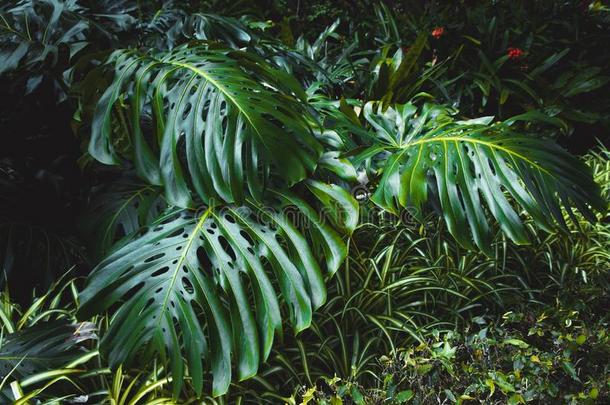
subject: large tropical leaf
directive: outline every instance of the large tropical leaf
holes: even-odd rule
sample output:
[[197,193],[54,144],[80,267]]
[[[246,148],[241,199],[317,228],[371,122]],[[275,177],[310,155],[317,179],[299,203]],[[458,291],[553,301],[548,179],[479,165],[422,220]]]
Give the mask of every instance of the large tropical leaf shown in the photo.
[[83,342],[97,338],[95,331],[95,325],[89,322],[73,324],[66,320],[57,320],[59,321],[43,322],[3,337],[0,343],[0,380],[10,376],[11,379],[15,380],[30,376],[53,368],[66,366],[88,352]]
[[232,49],[241,49],[248,46],[252,41],[257,39],[257,35],[238,19],[212,14],[197,13],[189,14],[182,10],[173,8],[173,3],[167,3],[160,9],[150,14],[154,14],[150,20],[142,22],[143,34],[143,39],[147,45],[159,49],[171,49],[190,40],[205,40],[221,42]]
[[419,109],[413,104],[398,105],[383,112],[370,102],[364,109],[365,118],[376,131],[377,138],[374,144],[358,156],[358,163],[367,162],[380,176],[378,185],[372,197],[373,202],[386,209],[396,213],[402,207],[416,214],[421,212],[423,204],[431,200],[439,207],[451,233],[463,246],[472,247],[472,242],[486,250],[490,245],[492,233],[489,217],[493,217],[507,236],[517,243],[527,243],[528,239],[520,214],[522,210],[532,217],[537,225],[544,229],[551,229],[554,224],[565,225],[562,209],[572,213],[573,206],[590,220],[595,218],[591,209],[603,210],[607,207],[586,165],[551,141],[515,133],[506,123],[490,124],[492,116],[466,121],[455,121],[449,109],[428,104]]
[[94,257],[100,259],[109,252],[116,242],[127,236],[131,236],[144,226],[148,225],[158,218],[162,211],[167,207],[160,194],[160,189],[155,187],[143,184],[127,177],[118,181],[93,190],[85,215],[81,221],[81,230],[90,243],[90,251]]
[[[258,198],[269,174],[277,175],[290,184],[300,181],[314,168],[322,151],[310,128],[311,119],[299,99],[304,97],[303,91],[291,76],[274,69],[256,56],[244,52],[211,49],[205,44],[190,44],[179,47],[168,53],[156,55],[121,50],[114,53],[108,62],[114,65],[115,79],[100,99],[93,120],[89,153],[105,164],[116,164],[120,162],[119,144],[124,156],[133,159],[138,174],[152,184],[164,185],[168,202],[183,207],[191,205],[194,193],[207,204],[219,200],[231,203],[243,201],[246,192]],[[154,124],[154,129],[142,124],[151,117]]]
[[255,38],[255,34],[238,19],[212,14],[199,13],[189,16],[187,23],[187,35],[196,39],[201,40],[221,41],[234,49],[242,48]]
[[255,374],[260,361],[268,357],[275,334],[282,330],[280,292],[296,332],[305,328],[311,323],[312,311],[326,300],[323,269],[330,273],[335,272],[347,253],[342,240],[330,224],[340,222],[351,232],[357,220],[357,207],[347,192],[334,187],[309,181],[313,196],[327,205],[333,202],[342,206],[344,215],[338,216],[331,210],[329,223],[303,200],[289,192],[273,191],[274,203],[266,207],[248,201],[242,206],[209,207],[199,212],[181,209],[170,210],[139,236],[111,254],[97,266],[81,296],[80,317],[84,319],[118,305],[118,309],[102,342],[102,347],[112,365],[128,363],[139,357],[157,353],[169,361],[176,395],[180,389],[185,372],[184,363],[188,363],[188,373],[197,392],[202,393],[204,376],[203,360],[212,373],[214,396],[226,392],[232,376],[231,358],[235,357],[238,377],[243,380]]

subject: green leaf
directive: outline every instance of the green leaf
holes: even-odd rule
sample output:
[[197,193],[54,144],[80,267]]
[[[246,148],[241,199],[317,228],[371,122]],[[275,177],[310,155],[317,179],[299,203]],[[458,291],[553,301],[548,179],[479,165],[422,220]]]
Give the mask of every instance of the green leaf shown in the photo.
[[412,399],[414,396],[414,392],[411,390],[405,390],[400,392],[396,395],[395,400],[398,403],[405,403]]
[[65,320],[60,321],[42,322],[14,333],[4,336],[0,348],[0,381],[9,375],[15,380],[22,379],[54,368],[63,367],[82,356],[86,349],[83,342],[97,338],[95,331],[95,325],[89,322],[73,324]]
[[[206,204],[216,202],[242,202],[248,193],[259,200],[270,173],[292,184],[303,179],[314,170],[322,151],[310,128],[313,121],[299,100],[305,95],[294,78],[272,67],[254,55],[239,51],[209,49],[205,44],[183,45],[165,54],[144,54],[130,50],[115,51],[107,63],[115,69],[115,78],[98,102],[92,122],[92,132],[89,150],[92,156],[105,164],[118,164],[124,157],[134,161],[137,173],[151,184],[164,185],[167,202],[183,207],[192,206],[194,194]],[[121,131],[113,131],[113,120],[123,123],[131,145],[126,157],[115,150]],[[154,125],[149,128],[143,125],[148,116]]]
[[297,333],[310,325],[313,310],[325,302],[326,296],[322,268],[333,274],[346,256],[346,247],[337,233],[320,219],[313,208],[292,193],[280,191],[273,193],[276,202],[270,206],[261,206],[250,201],[242,206],[211,206],[199,213],[186,210],[174,209],[163,215],[146,230],[102,261],[93,272],[86,288],[82,293],[79,317],[86,318],[119,305],[101,347],[112,366],[147,358],[155,352],[168,362],[174,382],[174,395],[180,391],[186,367],[198,395],[202,392],[204,362],[213,374],[213,396],[227,392],[232,373],[231,358],[235,359],[239,380],[255,375],[259,362],[268,358],[275,334],[282,331],[279,292],[287,308],[290,319]]
[[500,372],[490,372],[489,374],[493,379],[496,385],[500,388],[503,393],[511,393],[515,392],[515,387],[509,382],[507,380],[504,374]]
[[505,124],[510,126],[514,123],[518,121],[531,122],[541,122],[548,123],[562,129],[563,131],[567,132],[568,128],[567,124],[563,120],[550,116],[542,111],[538,110],[530,110],[524,113],[514,116],[504,121]]
[[451,234],[465,247],[473,247],[472,238],[475,245],[484,250],[489,250],[493,233],[488,217],[495,219],[504,233],[514,242],[523,244],[528,242],[524,224],[519,214],[523,211],[530,215],[539,227],[548,230],[556,225],[565,226],[564,209],[571,215],[574,207],[591,221],[595,220],[592,209],[605,210],[606,205],[588,167],[553,142],[515,133],[506,124],[484,125],[476,121],[456,122],[452,116],[452,111],[444,107],[427,104],[418,110],[411,104],[397,106],[382,112],[381,108],[375,110],[372,103],[365,105],[365,117],[377,134],[376,142],[355,159],[356,163],[369,162],[379,175],[379,183],[372,197],[373,202],[391,212],[397,213],[403,207],[419,213],[424,209],[424,204],[431,201],[439,208]]
[[100,190],[96,190],[92,195],[81,225],[83,233],[90,241],[90,250],[98,260],[109,252],[116,242],[125,237],[130,236],[146,225],[154,221],[164,209],[166,205],[160,195],[160,189],[133,181],[129,179],[124,179],[118,182],[110,184]]
[[353,401],[358,405],[364,404],[365,402],[364,398],[362,394],[358,388],[354,385],[352,385],[350,390],[350,394]]
[[325,214],[329,214],[333,224],[344,231],[345,233],[350,234],[355,230],[358,223],[359,215],[359,209],[358,202],[352,196],[352,195],[338,185],[324,183],[314,180],[308,180],[306,184],[309,189],[322,203],[325,209]]
[[606,76],[598,76],[590,79],[576,82],[571,84],[568,90],[564,95],[566,97],[573,97],[579,94],[586,93],[597,89],[605,85],[610,81],[610,77]]
[[571,49],[567,48],[560,52],[555,53],[546,59],[542,64],[531,71],[530,74],[531,77],[535,77],[544,72],[550,68],[554,65],[567,54]]
[[42,70],[45,61],[53,67],[60,62],[60,48],[66,46],[85,41],[85,34],[89,28],[89,22],[84,18],[73,18],[74,14],[83,13],[83,8],[75,2],[67,2],[56,0],[41,0],[39,1],[23,1],[18,4],[14,2],[7,2],[6,6],[0,7],[0,15],[2,15],[2,27],[0,31],[0,43],[2,50],[0,54],[0,74],[13,70],[22,65],[26,65],[30,68]]
[[442,346],[436,349],[435,350],[435,355],[441,358],[446,360],[450,360],[454,358],[457,350],[457,347],[453,347],[449,344],[450,343],[446,341],[444,342],[443,342]]
[[505,344],[516,346],[520,348],[525,349],[529,347],[529,344],[519,339],[506,339],[502,342]]
[[562,367],[571,378],[576,381],[581,381],[573,364],[568,360],[564,360],[563,362],[562,360]]
[[523,404],[526,403],[522,395],[518,394],[514,393],[516,394],[511,395],[508,400],[508,404],[511,405]]
[[337,151],[330,151],[324,153],[321,158],[319,163],[320,167],[325,168],[334,173],[340,178],[345,181],[353,183],[357,181],[357,174],[355,169],[351,162],[348,159],[340,157],[341,153]]
[[389,76],[388,88],[382,98],[382,104],[387,106],[394,102],[401,101],[401,96],[405,87],[405,83],[409,81],[414,73],[417,62],[426,45],[428,34],[427,32],[421,32],[417,37],[413,44],[402,58],[401,62]]
[[63,101],[67,96],[66,92],[70,81],[69,66],[77,55],[101,38],[107,40],[113,37],[113,31],[124,30],[137,20],[128,13],[136,7],[130,7],[120,0],[106,0],[87,3],[87,7],[82,6],[83,2],[60,0],[21,0],[19,1],[3,1],[0,7],[0,74],[18,70],[27,75],[26,93],[30,93],[39,88],[44,78],[53,83],[58,96],[58,101]]
[[4,51],[0,54],[2,62],[0,65],[0,74],[16,69],[18,67],[19,63],[26,54],[28,50],[28,42],[21,42],[13,49],[9,51]]

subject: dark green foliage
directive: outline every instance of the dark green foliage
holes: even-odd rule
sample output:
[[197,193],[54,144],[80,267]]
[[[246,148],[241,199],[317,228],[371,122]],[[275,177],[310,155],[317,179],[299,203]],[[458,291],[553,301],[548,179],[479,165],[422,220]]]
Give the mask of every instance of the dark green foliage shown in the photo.
[[[604,347],[606,337],[610,263],[608,222],[588,223],[581,218],[577,224],[569,224],[569,233],[555,233],[536,238],[532,245],[515,247],[505,241],[494,245],[493,256],[464,250],[448,235],[441,220],[427,220],[421,227],[406,216],[408,228],[402,228],[389,216],[378,218],[379,210],[362,214],[363,219],[375,220],[375,224],[365,224],[353,235],[348,262],[329,287],[329,296],[335,297],[315,315],[312,328],[295,341],[290,341],[273,357],[268,373],[243,388],[245,393],[260,392],[299,398],[316,384],[316,398],[330,400],[335,388],[346,398],[354,386],[371,401],[384,399],[391,384],[377,378],[384,370],[380,357],[392,358],[392,353],[418,347],[421,342],[434,343],[442,336],[452,335],[453,346],[462,347],[468,334],[474,334],[484,327],[471,320],[475,318],[498,325],[500,334],[536,343],[539,351],[551,353],[562,368],[561,350],[555,347],[555,332],[572,333],[573,339],[582,332],[598,342],[600,361],[587,358],[586,347],[577,356],[596,365],[589,375],[594,382],[585,384],[573,382],[564,369],[549,368],[542,374],[539,387],[557,387],[556,395],[578,395],[581,391],[588,392],[596,385],[601,393],[608,371],[604,366],[608,355]],[[425,392],[431,402],[437,394],[446,399],[445,388],[464,387],[475,383],[462,368],[463,364],[480,371],[481,363],[468,357],[462,361],[452,360],[453,375],[449,374],[442,363],[433,363],[438,375],[433,383],[424,376],[421,386],[409,386],[410,379],[403,381],[394,393],[410,389],[420,397]],[[607,151],[587,158],[594,170],[595,178],[603,184],[603,196],[608,199],[608,167]],[[511,369],[513,351],[495,352],[495,342],[486,342],[492,345],[488,354],[494,356],[485,367],[501,366]],[[540,338],[527,336],[542,313],[550,319],[541,323],[544,333]],[[522,317],[515,316],[506,330],[500,315],[511,312],[527,314]],[[332,380],[335,375],[342,380],[330,390],[324,381]],[[430,356],[419,351],[421,360],[429,363]],[[483,386],[481,390],[484,399],[490,392]],[[281,382],[291,381],[292,391]],[[399,369],[405,363],[396,360],[395,365]],[[433,348],[424,345],[424,353]],[[501,404],[507,397],[497,397]],[[463,393],[455,391],[456,398]]]
[[89,323],[71,324],[65,321],[56,321],[47,323],[40,323],[25,330],[4,336],[0,353],[0,378],[11,376],[17,379],[43,371],[66,365],[83,354],[87,350],[79,343],[96,338],[94,325]]
[[81,265],[86,261],[84,249],[70,231],[74,225],[73,211],[74,207],[73,199],[76,187],[68,183],[62,175],[66,172],[66,166],[62,167],[61,158],[42,168],[28,162],[20,162],[10,159],[0,161],[0,251],[0,264],[2,271],[0,278],[0,286],[6,289],[6,280],[14,280],[11,284],[13,296],[18,301],[26,302],[32,297],[32,288],[37,288],[39,292],[44,291],[71,267]]
[[454,333],[440,334],[408,349],[401,349],[394,355],[380,357],[377,369],[379,381],[373,389],[339,378],[322,378],[314,387],[303,391],[303,402],[320,404],[341,398],[344,403],[352,402],[358,404],[402,403],[423,404],[446,401],[453,403],[481,402],[494,404],[545,403],[557,400],[567,403],[603,403],[610,398],[606,381],[610,374],[609,363],[610,359],[608,327],[608,319],[591,321],[577,312],[564,309],[549,308],[543,312],[507,312],[501,319],[491,322],[476,317],[469,328],[461,334]]
[[[325,303],[326,295],[322,271],[316,258],[325,257],[324,270],[333,274],[347,254],[340,236],[320,218],[311,207],[294,195],[284,192],[276,192],[280,205],[271,208],[252,204],[241,206],[209,207],[198,213],[181,210],[170,210],[151,223],[148,230],[112,253],[97,266],[81,296],[80,317],[86,319],[94,314],[103,312],[123,298],[123,303],[103,341],[103,348],[112,366],[133,362],[136,355],[146,352],[158,354],[169,359],[175,381],[175,395],[179,393],[183,372],[182,348],[196,393],[201,394],[203,378],[202,360],[209,364],[214,377],[213,395],[225,393],[231,380],[231,352],[236,357],[238,377],[244,379],[256,374],[259,362],[269,355],[275,334],[282,331],[282,315],[277,297],[280,290],[288,308],[291,323],[298,332],[309,326],[313,310]],[[307,224],[301,224],[307,232],[300,232],[290,218],[281,212],[289,206],[294,206]],[[317,250],[309,249],[308,240],[315,246]]]
[[[189,184],[200,200],[207,204],[217,201],[241,203],[247,190],[255,198],[260,199],[271,168],[291,185],[301,180],[312,172],[321,153],[321,147],[314,137],[310,127],[313,122],[298,99],[304,99],[303,91],[292,77],[274,69],[253,55],[232,51],[210,49],[206,46],[180,46],[169,53],[156,56],[143,55],[132,51],[116,51],[109,60],[116,70],[115,79],[101,97],[94,112],[89,153],[104,164],[118,164],[121,157],[115,147],[118,138],[131,145],[123,154],[133,157],[137,174],[152,185],[165,185],[166,198],[170,204],[185,207],[194,205]],[[156,123],[154,135],[146,134],[140,123],[143,115]],[[129,108],[123,110],[116,104],[125,98]],[[112,127],[113,117],[121,121],[118,131]]]
[[[408,209],[415,217],[421,216],[423,205],[431,199],[441,211],[450,232],[464,247],[472,247],[471,237],[479,248],[489,250],[492,232],[486,216],[489,212],[512,241],[522,244],[528,241],[523,224],[517,212],[523,210],[543,229],[550,230],[555,222],[565,226],[562,210],[575,206],[590,220],[595,218],[588,204],[599,210],[605,209],[606,203],[599,195],[599,188],[587,172],[587,167],[554,144],[515,132],[505,123],[490,124],[493,116],[464,121],[455,121],[450,110],[427,104],[420,109],[412,104],[398,105],[383,112],[381,108],[370,102],[364,106],[364,117],[374,127],[378,140],[356,157],[356,162],[362,162],[373,171],[381,174],[377,187],[371,198],[374,203],[393,213],[399,213],[401,207]],[[517,211],[511,205],[511,201],[520,206]]]
[[160,189],[141,183],[135,179],[127,177],[120,180],[92,190],[89,205],[86,210],[86,215],[81,220],[80,226],[85,238],[89,243],[89,253],[98,259],[103,258],[112,248],[119,241],[134,234],[142,228],[152,223],[167,206],[160,194]]
[[0,30],[0,45],[2,49],[0,56],[0,74],[29,72],[26,85],[26,94],[34,92],[40,85],[43,80],[52,80],[60,101],[66,98],[69,84],[63,76],[64,71],[68,70],[77,55],[90,46],[95,39],[113,41],[115,32],[126,31],[136,20],[128,13],[134,9],[123,0],[112,0],[93,2],[89,4],[80,4],[75,1],[47,0],[12,0],[5,3],[0,10],[2,26]]
[[[0,393],[4,402],[179,403],[303,403],[506,402],[594,401],[606,399],[608,256],[608,151],[588,151],[608,126],[608,8],[600,2],[459,1],[349,2],[273,0],[208,1],[62,0],[19,0],[0,5],[0,83],[7,91],[0,104],[0,203],[0,257],[3,292]],[[98,332],[100,340],[81,341],[77,324]],[[574,151],[589,152],[586,159],[573,155]]]

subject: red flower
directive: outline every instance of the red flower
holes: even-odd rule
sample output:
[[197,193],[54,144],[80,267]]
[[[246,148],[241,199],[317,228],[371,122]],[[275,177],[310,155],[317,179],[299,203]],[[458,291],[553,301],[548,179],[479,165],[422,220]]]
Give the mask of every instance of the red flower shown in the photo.
[[507,54],[509,58],[509,59],[514,60],[520,59],[524,54],[523,50],[522,50],[519,48],[513,47],[509,47],[508,50]]
[[435,39],[439,39],[444,33],[444,27],[437,27],[435,28],[434,28],[431,34]]

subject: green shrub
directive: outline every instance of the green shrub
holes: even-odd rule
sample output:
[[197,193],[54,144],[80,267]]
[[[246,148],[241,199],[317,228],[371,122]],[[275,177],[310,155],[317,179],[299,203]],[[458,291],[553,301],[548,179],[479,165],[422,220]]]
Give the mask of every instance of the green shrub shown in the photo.
[[509,312],[492,322],[478,316],[462,333],[451,332],[437,335],[416,346],[399,349],[391,355],[379,357],[378,382],[374,387],[366,387],[338,378],[323,378],[302,394],[303,403],[333,404],[344,403],[368,404],[395,403],[427,404],[432,403],[549,403],[555,400],[565,403],[602,403],[609,399],[610,365],[610,340],[607,317],[593,320],[589,316],[570,309],[552,307],[540,312]]

